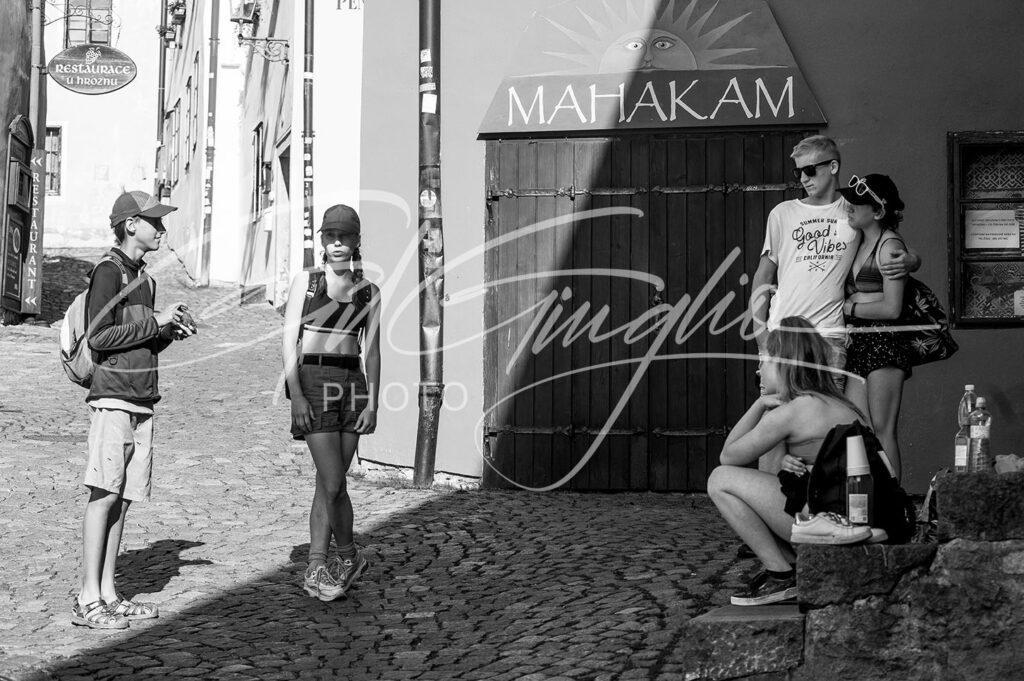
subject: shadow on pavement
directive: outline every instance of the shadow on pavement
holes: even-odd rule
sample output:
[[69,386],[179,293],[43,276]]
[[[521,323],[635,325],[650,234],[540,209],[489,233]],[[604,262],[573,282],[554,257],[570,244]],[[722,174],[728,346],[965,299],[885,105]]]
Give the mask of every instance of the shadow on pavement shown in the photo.
[[[680,623],[719,601],[738,578],[733,551],[735,540],[704,497],[645,494],[536,494],[505,492],[455,492],[410,508],[356,535],[374,565],[349,599],[324,604],[305,595],[300,586],[308,545],[295,546],[285,564],[198,605],[147,623],[134,623],[130,636],[62,661],[29,678],[156,678],[184,676],[224,679],[344,678],[513,678],[534,672],[591,678],[598,673],[643,669],[647,678],[672,673]],[[125,572],[139,575],[132,587],[147,591],[165,581],[166,571],[154,577],[147,572],[165,570],[166,553],[180,552],[183,543],[166,540],[126,558]],[[260,546],[241,547],[240,558]]]
[[182,551],[202,546],[202,542],[166,539],[161,539],[142,549],[128,550],[119,555],[117,562],[117,582],[121,596],[131,598],[140,593],[157,593],[164,589],[173,578],[180,575],[181,568],[186,566],[211,565],[211,561],[203,559],[187,560],[180,557]]

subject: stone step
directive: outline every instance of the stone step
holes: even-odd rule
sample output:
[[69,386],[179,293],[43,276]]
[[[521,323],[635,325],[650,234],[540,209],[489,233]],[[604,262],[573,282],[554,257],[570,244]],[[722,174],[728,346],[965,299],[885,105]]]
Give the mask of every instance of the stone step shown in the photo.
[[1024,539],[1024,472],[1002,473],[946,473],[937,478],[935,486],[939,524],[938,530],[941,538],[998,541]]
[[672,657],[679,660],[685,669],[684,678],[688,681],[715,681],[728,679],[751,678],[766,681],[783,681],[789,678],[789,672],[801,663],[804,638],[804,617],[796,604],[747,607],[733,606],[720,607],[690,620],[685,624],[680,641]]
[[836,604],[851,604],[860,599],[875,596],[888,596],[904,577],[926,573],[935,557],[938,544],[872,545],[861,544],[844,546],[813,545],[798,545],[797,576],[798,597],[801,604],[813,608],[818,608]]

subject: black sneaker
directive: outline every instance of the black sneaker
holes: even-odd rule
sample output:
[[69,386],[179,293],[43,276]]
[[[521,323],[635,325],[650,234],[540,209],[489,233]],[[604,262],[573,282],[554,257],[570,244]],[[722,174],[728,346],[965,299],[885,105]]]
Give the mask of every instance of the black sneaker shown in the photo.
[[731,597],[731,604],[738,606],[750,606],[765,605],[795,599],[797,595],[795,573],[785,578],[774,577],[766,571],[762,571],[755,576],[746,589]]

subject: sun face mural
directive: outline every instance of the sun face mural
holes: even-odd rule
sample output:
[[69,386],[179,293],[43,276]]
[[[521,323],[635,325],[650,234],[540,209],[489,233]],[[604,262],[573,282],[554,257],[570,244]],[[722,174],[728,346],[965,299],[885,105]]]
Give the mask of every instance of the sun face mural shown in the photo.
[[718,1],[698,15],[698,0],[603,0],[575,6],[578,19],[572,26],[545,15],[546,21],[568,39],[567,45],[575,49],[562,51],[544,50],[545,54],[577,65],[560,71],[564,73],[616,73],[653,70],[691,70],[759,68],[765,65],[719,63],[721,59],[757,50],[753,47],[715,48],[716,44],[750,16],[750,11],[716,26],[709,26],[709,22],[718,7]]
[[480,128],[480,135],[499,136],[506,133],[744,125],[819,124],[825,120],[765,0],[541,0],[541,8],[529,19]]

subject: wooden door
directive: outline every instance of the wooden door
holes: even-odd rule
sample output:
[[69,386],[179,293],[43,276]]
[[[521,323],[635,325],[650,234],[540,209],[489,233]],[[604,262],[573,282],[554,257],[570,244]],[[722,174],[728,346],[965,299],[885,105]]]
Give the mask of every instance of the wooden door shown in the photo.
[[[570,489],[703,491],[727,432],[756,395],[756,350],[741,338],[738,325],[723,333],[708,333],[708,324],[697,324],[720,300],[728,311],[722,321],[738,318],[745,308],[764,235],[765,220],[772,206],[801,192],[790,176],[789,150],[807,132],[768,133],[632,135],[612,138],[559,140],[500,140],[487,142],[487,299],[485,307],[485,486],[547,488],[562,482]],[[677,324],[664,342],[657,342],[655,306],[683,306],[684,296],[696,297],[735,248],[740,250],[692,319],[698,331],[676,344]],[[656,351],[646,372],[636,370],[653,346]]]

